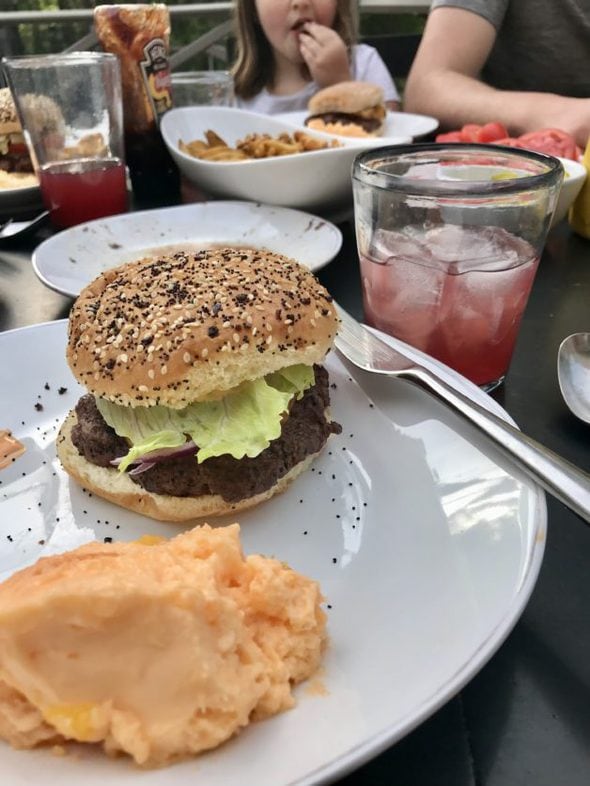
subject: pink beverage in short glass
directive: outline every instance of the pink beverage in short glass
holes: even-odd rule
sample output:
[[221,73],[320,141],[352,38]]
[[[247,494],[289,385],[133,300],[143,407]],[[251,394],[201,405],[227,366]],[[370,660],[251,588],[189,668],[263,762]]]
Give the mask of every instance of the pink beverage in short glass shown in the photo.
[[45,205],[51,212],[51,220],[58,227],[62,228],[76,225],[86,221],[125,212],[127,208],[127,199],[125,169],[121,159],[107,158],[105,159],[83,159],[46,164],[39,169],[40,182]]
[[124,156],[120,65],[117,56],[107,53],[77,51],[62,54],[29,56],[4,59],[3,63],[41,188],[41,192],[53,225],[62,228],[126,211],[127,201]]
[[360,262],[365,317],[370,324],[433,356],[489,391],[501,384],[506,374],[561,185],[563,169],[559,159],[528,151],[489,145],[418,143],[369,149],[356,156],[352,172],[356,236]]
[[421,226],[409,226],[400,231],[377,230],[371,245],[372,256],[361,255],[361,270],[365,318],[369,324],[401,339],[452,367],[477,384],[485,386],[503,378],[510,361],[522,316],[540,259],[531,245],[500,227],[478,226],[469,227],[448,224],[428,229]]

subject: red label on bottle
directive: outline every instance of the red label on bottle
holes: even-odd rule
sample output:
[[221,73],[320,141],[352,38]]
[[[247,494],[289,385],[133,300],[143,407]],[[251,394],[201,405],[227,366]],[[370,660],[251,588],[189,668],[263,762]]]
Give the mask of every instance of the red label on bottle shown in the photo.
[[146,91],[154,111],[154,115],[157,120],[172,106],[172,96],[170,70],[167,47],[163,39],[155,38],[148,42],[143,49],[145,59],[139,63],[143,77]]

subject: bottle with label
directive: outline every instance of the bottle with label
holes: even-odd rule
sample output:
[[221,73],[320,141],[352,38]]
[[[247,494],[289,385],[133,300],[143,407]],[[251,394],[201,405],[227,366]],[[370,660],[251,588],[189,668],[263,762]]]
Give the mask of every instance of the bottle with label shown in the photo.
[[142,206],[153,206],[178,202],[180,192],[180,176],[160,133],[159,122],[163,114],[172,107],[172,96],[168,48],[170,29],[170,19],[167,7],[162,4],[98,5],[94,11],[94,23],[98,38],[104,50],[116,54],[120,60],[123,95],[126,161],[128,165],[136,203]]
[[583,157],[582,162],[587,172],[587,176],[582,187],[571,208],[570,207],[569,220],[571,228],[578,234],[586,238],[590,238],[590,139],[589,137]]

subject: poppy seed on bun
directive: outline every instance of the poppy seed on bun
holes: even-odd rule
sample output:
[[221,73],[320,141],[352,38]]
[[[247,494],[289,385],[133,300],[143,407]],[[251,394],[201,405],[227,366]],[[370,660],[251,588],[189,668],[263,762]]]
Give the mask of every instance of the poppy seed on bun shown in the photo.
[[159,404],[178,409],[193,401],[215,397],[249,379],[254,379],[292,364],[321,362],[331,345],[337,330],[337,316],[330,296],[306,267],[285,257],[262,250],[222,248],[143,259],[106,271],[81,292],[70,313],[67,358],[73,374],[91,393],[128,406],[148,406]]
[[[320,366],[335,337],[338,321],[331,296],[303,264],[262,249],[216,248],[141,259],[106,271],[81,292],[70,313],[67,358],[74,376],[88,391],[61,429],[57,449],[64,468],[88,489],[125,507],[165,520],[186,520],[205,515],[216,515],[250,507],[282,490],[320,452],[330,434],[341,430],[328,417],[329,394],[327,372]],[[308,388],[293,398],[276,427],[276,435],[262,452],[238,457],[218,453],[197,463],[198,444],[188,451],[178,446],[139,474],[120,472],[115,465],[133,446],[105,420],[105,405],[133,415],[166,409],[173,421],[195,403],[221,401],[262,378],[299,366],[309,369]],[[159,450],[140,458],[146,467]]]

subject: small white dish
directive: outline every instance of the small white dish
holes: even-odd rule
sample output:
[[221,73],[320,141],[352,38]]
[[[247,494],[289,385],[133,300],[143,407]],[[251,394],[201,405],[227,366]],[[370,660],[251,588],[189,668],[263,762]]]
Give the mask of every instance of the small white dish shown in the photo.
[[[567,216],[569,209],[575,200],[585,181],[587,174],[585,167],[580,163],[566,158],[558,157],[564,168],[564,176],[550,227],[554,227]],[[510,177],[511,173],[510,167],[500,166],[483,165],[466,167],[458,166],[449,166],[439,167],[436,173],[437,178],[443,180],[471,180],[478,181],[506,177]],[[511,174],[518,177],[517,173]]]
[[[239,516],[245,553],[273,554],[319,582],[326,599],[330,642],[321,675],[297,689],[297,707],[251,726],[233,740],[200,757],[155,771],[138,771],[124,758],[109,759],[91,747],[76,747],[72,755],[54,756],[49,747],[32,751],[14,750],[0,741],[0,769],[5,783],[107,786],[141,780],[142,786],[215,786],[303,786],[331,782],[403,737],[461,689],[496,651],[522,613],[538,576],[546,538],[546,506],[543,492],[466,423],[420,389],[397,380],[356,372],[331,352],[326,362],[331,381],[331,415],[344,427],[341,435],[332,437],[323,455],[282,494]],[[64,550],[92,537],[132,540],[143,534],[174,536],[183,526],[157,523],[86,493],[64,474],[55,455],[55,437],[63,418],[82,393],[65,361],[67,323],[61,321],[0,334],[0,406],[3,422],[26,447],[26,453],[1,473],[0,510],[4,536],[0,539],[0,577],[4,577],[51,550]],[[508,420],[507,414],[495,401],[451,370],[432,360],[446,377],[454,377],[464,393]]]
[[[289,207],[317,211],[333,210],[352,201],[351,167],[356,154],[365,149],[383,144],[382,139],[373,137],[360,139],[338,138],[341,146],[315,151],[243,161],[215,162],[195,158],[179,150],[179,140],[187,143],[198,139],[204,140],[206,130],[213,130],[231,147],[251,133],[274,135],[296,131],[296,125],[269,116],[228,107],[181,107],[169,111],[163,116],[160,128],[166,145],[181,171],[190,182],[209,195],[245,199]],[[333,143],[335,136],[307,130],[308,135]],[[396,139],[400,143],[411,141],[409,135],[401,135]]]
[[560,157],[559,159],[564,167],[565,173],[551,225],[553,227],[567,216],[569,209],[575,200],[581,189],[587,177],[587,171],[583,164],[569,159]]
[[152,253],[164,253],[168,251],[235,245],[262,248],[294,258],[314,271],[329,263],[339,251],[342,243],[342,234],[336,226],[328,221],[305,212],[251,202],[231,201],[213,201],[124,214],[85,223],[63,231],[42,242],[33,253],[33,267],[36,274],[45,285],[58,292],[76,297],[84,287],[105,270]]
[[[388,110],[384,124],[383,132],[377,139],[381,140],[381,145],[399,144],[399,137],[411,137],[409,141],[418,139],[436,130],[439,124],[437,119],[429,116]],[[306,111],[298,111],[294,112],[282,113],[272,116],[300,127],[304,127],[305,120],[310,114]],[[350,137],[337,137],[341,139],[350,139]]]

